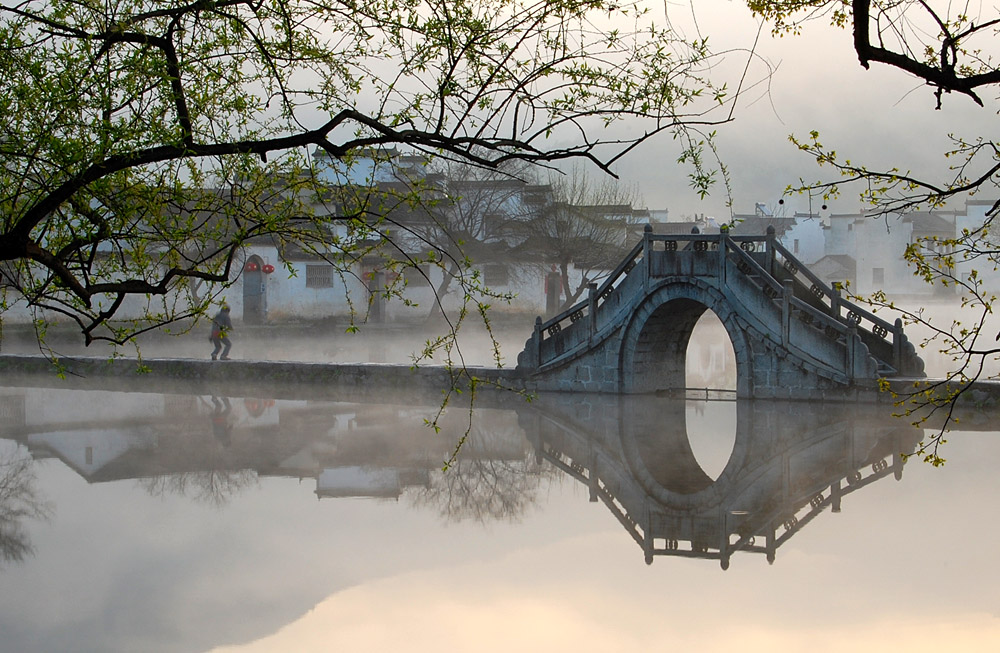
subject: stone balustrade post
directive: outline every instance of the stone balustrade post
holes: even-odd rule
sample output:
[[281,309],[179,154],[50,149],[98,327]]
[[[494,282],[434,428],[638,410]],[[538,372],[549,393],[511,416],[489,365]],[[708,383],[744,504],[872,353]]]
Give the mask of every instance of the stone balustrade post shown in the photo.
[[654,540],[650,525],[650,513],[648,503],[644,503],[642,514],[642,519],[641,526],[643,530],[643,543],[642,547],[644,552],[644,562],[648,565],[652,564],[654,557]]
[[588,485],[589,495],[589,501],[595,503],[599,500],[599,484],[597,471],[598,457],[597,452],[591,440],[591,446],[589,460]]
[[793,280],[787,279],[783,282],[782,305],[782,318],[781,329],[782,345],[788,347],[790,340],[790,329],[792,308],[791,304],[791,300],[794,294]]
[[534,325],[533,339],[532,339],[534,347],[534,367],[537,368],[541,367],[541,350],[543,333],[542,330],[542,324],[543,324],[541,316],[537,316]]
[[901,318],[896,318],[892,332],[893,336],[892,342],[893,360],[893,364],[898,373],[902,372],[903,344],[904,339],[903,330],[903,324]]
[[597,290],[598,284],[595,282],[588,282],[588,309],[589,331],[589,335],[591,339],[596,335],[597,329],[597,312],[598,308],[597,297]]
[[648,292],[649,285],[649,281],[651,274],[651,259],[650,255],[652,248],[652,241],[653,229],[651,224],[647,223],[644,227],[643,242],[643,260],[644,272],[643,286],[644,292]]
[[729,225],[721,225],[718,246],[718,256],[719,266],[718,277],[720,281],[720,285],[726,284],[726,274],[727,248]]
[[775,272],[774,267],[775,254],[774,243],[776,231],[773,225],[769,225],[766,230],[765,253],[765,268],[768,274],[773,277]]
[[846,367],[849,380],[853,381],[856,377],[855,362],[856,348],[858,337],[856,324],[851,323],[847,336],[847,349],[846,347],[847,365]]

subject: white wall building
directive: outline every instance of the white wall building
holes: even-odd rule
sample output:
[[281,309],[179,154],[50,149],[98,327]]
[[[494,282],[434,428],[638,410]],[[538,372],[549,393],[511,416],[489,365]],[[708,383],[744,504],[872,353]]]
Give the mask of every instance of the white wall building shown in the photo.
[[819,216],[802,213],[797,213],[792,216],[773,216],[763,204],[757,203],[754,214],[738,214],[733,217],[734,225],[730,232],[735,235],[765,235],[769,227],[774,227],[776,239],[790,252],[804,264],[809,265],[817,261],[825,255],[824,223]]
[[[920,244],[925,250],[950,255],[955,248],[943,242],[960,236],[964,230],[981,229],[986,219],[986,211],[993,206],[994,201],[968,201],[964,211],[944,211],[916,212],[903,215],[875,216],[862,213],[829,215],[825,229],[825,256],[812,266],[813,271],[827,282],[850,282],[852,292],[863,296],[881,289],[894,296],[938,297],[953,297],[958,291],[954,286],[930,285],[915,274],[915,268],[903,258],[908,246]],[[983,258],[976,261],[955,260],[956,273],[966,279],[973,268],[983,280],[985,288],[992,292],[1000,291],[1000,275],[992,261]]]

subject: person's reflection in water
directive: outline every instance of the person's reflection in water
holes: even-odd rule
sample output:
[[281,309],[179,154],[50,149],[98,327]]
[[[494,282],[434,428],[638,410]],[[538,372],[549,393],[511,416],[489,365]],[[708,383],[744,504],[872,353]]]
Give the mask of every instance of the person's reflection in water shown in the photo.
[[212,424],[213,434],[217,441],[224,446],[229,446],[231,442],[231,436],[233,425],[230,419],[232,408],[229,400],[227,396],[220,397],[212,395],[213,413],[211,418]]

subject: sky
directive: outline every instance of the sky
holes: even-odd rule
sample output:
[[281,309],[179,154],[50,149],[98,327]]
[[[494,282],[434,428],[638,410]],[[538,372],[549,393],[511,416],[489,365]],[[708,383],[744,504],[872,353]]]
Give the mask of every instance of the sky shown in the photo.
[[[968,137],[989,133],[997,111],[985,94],[986,108],[980,108],[965,96],[945,96],[942,110],[936,110],[933,90],[899,71],[875,63],[867,71],[860,66],[853,49],[850,32],[829,26],[823,18],[805,26],[801,35],[775,38],[764,27],[746,78],[751,86],[738,99],[733,122],[718,128],[718,151],[730,171],[735,213],[752,213],[756,202],[785,212],[809,211],[809,196],[790,196],[782,207],[777,204],[787,186],[802,178],[830,180],[830,174],[787,140],[790,134],[806,137],[811,130],[819,130],[822,142],[841,156],[871,167],[896,166],[904,170],[921,171],[938,180],[947,179],[947,162],[943,156],[951,132]],[[668,135],[644,144],[615,168],[625,183],[636,185],[648,208],[668,208],[672,220],[696,214],[726,217],[730,214],[722,187],[703,200],[687,185],[686,170],[676,164],[677,148]],[[729,88],[734,89],[758,32],[758,23],[744,3],[737,0],[704,0],[696,3],[697,23],[715,51],[728,51],[727,61],[717,69],[720,78],[731,79]],[[674,25],[690,24],[688,3],[666,0],[659,14],[669,16]],[[857,188],[828,203],[830,212],[847,213],[862,209]],[[817,212],[824,201],[815,197],[812,209]],[[775,71],[768,78],[768,65]]]

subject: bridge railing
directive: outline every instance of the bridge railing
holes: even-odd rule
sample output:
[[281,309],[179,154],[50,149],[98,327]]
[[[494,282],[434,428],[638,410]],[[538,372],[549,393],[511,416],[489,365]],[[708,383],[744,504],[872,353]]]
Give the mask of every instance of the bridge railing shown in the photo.
[[[581,320],[588,319],[590,336],[596,334],[598,327],[598,312],[615,290],[637,265],[644,265],[644,276],[648,279],[650,275],[649,265],[651,252],[657,249],[664,251],[691,250],[698,252],[719,251],[722,240],[722,234],[653,234],[651,225],[646,225],[643,237],[609,275],[600,284],[590,283],[587,299],[573,305],[545,321],[538,317],[534,326],[535,359],[539,365],[545,362],[542,358],[543,341],[556,336],[564,329]],[[753,243],[752,250],[766,241],[766,236],[736,236],[736,241],[742,243]]]
[[[843,319],[849,327],[864,328],[867,321],[867,331],[892,344],[893,362],[898,368],[901,360],[904,335],[902,321],[898,319],[891,323],[858,305],[841,297],[839,289],[832,287],[824,282],[800,262],[797,258],[775,239],[773,232],[767,236],[773,241],[770,246],[774,259],[774,265],[777,265],[777,254],[782,258],[781,266],[791,277],[810,290],[815,297],[829,307],[831,313],[840,321],[843,310],[847,312]],[[806,278],[808,285],[800,278]]]
[[[844,366],[849,377],[854,375],[855,345],[855,331],[852,326],[844,323],[835,316],[820,310],[795,296],[793,279],[779,280],[773,273],[775,262],[775,250],[772,232],[763,238],[729,237],[723,231],[722,238],[727,250],[732,252],[736,262],[736,268],[747,277],[759,279],[762,292],[769,300],[781,302],[782,319],[781,330],[782,343],[787,346],[792,343],[791,318],[796,312],[802,322],[824,332],[826,336],[835,339],[843,336],[846,344]],[[756,250],[756,244],[763,239],[765,244],[765,254],[763,267],[749,252]]]
[[[594,335],[598,328],[598,311],[633,269],[642,264],[646,279],[650,278],[651,251],[675,251],[716,252],[719,260],[718,273],[724,283],[728,260],[733,259],[738,270],[759,280],[762,291],[769,298],[783,303],[783,332],[788,335],[788,321],[793,313],[797,313],[800,320],[824,331],[831,338],[846,337],[849,360],[853,358],[854,332],[866,322],[871,333],[891,343],[894,363],[898,369],[904,338],[901,320],[892,324],[840,296],[840,291],[824,282],[804,265],[775,238],[773,227],[769,227],[767,235],[731,235],[724,228],[719,234],[654,234],[648,224],[642,238],[601,284],[591,283],[587,299],[577,303],[547,320],[536,318],[534,338],[537,364],[542,365],[542,341],[553,337],[565,328],[584,319],[589,319],[589,335]],[[829,310],[824,311],[794,296],[794,289],[775,275],[780,267],[791,285],[798,282]],[[764,249],[763,264],[752,254]]]
[[[734,253],[737,269],[744,274],[750,276],[756,275],[762,282],[762,290],[770,299],[775,299],[781,296],[784,291],[782,283],[774,277],[770,269],[766,269],[750,253],[756,251],[758,242],[768,246],[768,240],[766,236],[761,237],[731,236],[723,232],[719,237],[724,244],[727,250]],[[773,259],[770,253],[765,258],[768,268]]]
[[577,322],[587,317],[591,318],[592,328],[596,327],[596,316],[599,305],[603,303],[614,290],[643,257],[641,255],[648,251],[645,246],[646,239],[638,243],[601,284],[591,283],[589,289],[588,298],[573,305],[549,319],[543,322],[541,317],[536,318],[535,329],[535,339],[539,345],[545,336],[551,337],[560,332],[564,327]]

